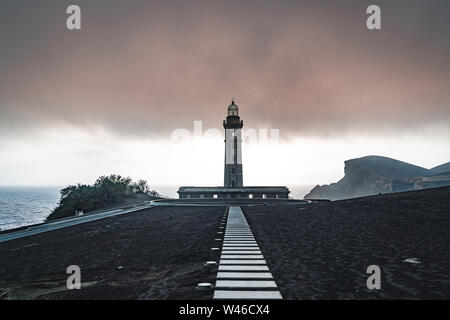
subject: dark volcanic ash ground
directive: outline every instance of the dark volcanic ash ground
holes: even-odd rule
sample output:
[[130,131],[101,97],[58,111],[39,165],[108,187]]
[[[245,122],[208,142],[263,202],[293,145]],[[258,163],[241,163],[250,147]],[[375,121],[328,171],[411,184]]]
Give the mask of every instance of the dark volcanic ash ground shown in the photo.
[[[385,195],[333,202],[323,202],[302,204],[241,206],[268,264],[281,293],[285,299],[450,299],[450,187],[427,190]],[[209,260],[218,260],[219,251],[213,252],[210,248],[221,244],[216,241],[219,222],[225,212],[226,207],[185,206],[181,207],[159,207],[87,223],[16,240],[0,243],[0,296],[4,299],[212,299],[212,291],[199,291],[195,289],[198,282],[215,282],[216,270],[208,270],[202,265]],[[81,266],[82,290],[68,290],[66,268],[73,264]],[[368,290],[366,286],[367,275],[366,270],[369,265],[378,265],[381,269],[381,290]],[[416,264],[404,262],[408,258],[416,258],[422,263]]]
[[[212,291],[199,291],[195,289],[198,282],[215,282],[215,273],[206,269],[203,265],[207,260],[217,260],[220,253],[209,250],[218,242],[213,240],[226,207],[159,207],[62,229],[16,240],[0,243],[0,291],[6,299],[211,299]],[[66,286],[67,275],[66,268],[70,265],[78,265],[81,269],[82,288],[78,290],[68,290]]]
[[[450,299],[450,187],[420,191],[376,196],[343,201],[318,203],[300,206],[261,206],[242,208],[282,294],[285,299]],[[381,290],[367,290],[366,281],[369,276],[366,272],[368,265],[378,265],[381,270]],[[408,258],[418,258],[421,264],[412,264],[403,261]]]

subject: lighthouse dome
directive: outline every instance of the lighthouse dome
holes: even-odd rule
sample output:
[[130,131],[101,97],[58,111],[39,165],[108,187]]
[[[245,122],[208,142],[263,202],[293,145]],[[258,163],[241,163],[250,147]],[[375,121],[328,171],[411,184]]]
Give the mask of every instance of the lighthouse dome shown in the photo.
[[230,105],[229,104],[228,111],[228,116],[238,116],[238,106],[234,103],[234,99]]

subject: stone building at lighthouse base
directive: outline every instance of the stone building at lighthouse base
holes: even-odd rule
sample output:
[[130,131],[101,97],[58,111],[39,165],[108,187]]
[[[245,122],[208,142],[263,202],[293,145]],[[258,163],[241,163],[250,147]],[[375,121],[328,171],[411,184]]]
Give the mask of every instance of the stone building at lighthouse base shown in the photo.
[[255,199],[288,199],[290,190],[286,187],[282,186],[265,186],[231,187],[198,187],[184,186],[179,188],[178,193],[180,199],[208,199],[217,198],[222,199],[226,198]]

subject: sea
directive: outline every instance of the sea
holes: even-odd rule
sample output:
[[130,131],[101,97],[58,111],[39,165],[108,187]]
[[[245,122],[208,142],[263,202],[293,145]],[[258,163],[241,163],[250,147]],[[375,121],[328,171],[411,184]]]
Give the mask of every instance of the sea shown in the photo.
[[[62,186],[47,186],[37,187],[33,186],[19,187],[18,186],[10,187],[0,186],[0,230],[6,230],[33,224],[44,222],[46,218],[58,204],[60,196],[59,192]],[[294,198],[301,199],[313,187],[310,185],[300,185],[296,186],[289,186],[291,192],[290,196]],[[177,197],[177,186],[155,186],[155,190],[168,197]]]
[[62,187],[56,186],[47,186],[37,187],[33,186],[21,187],[17,186],[11,187],[0,186],[0,229],[5,230],[43,222],[46,218],[58,204],[60,196],[59,192]]

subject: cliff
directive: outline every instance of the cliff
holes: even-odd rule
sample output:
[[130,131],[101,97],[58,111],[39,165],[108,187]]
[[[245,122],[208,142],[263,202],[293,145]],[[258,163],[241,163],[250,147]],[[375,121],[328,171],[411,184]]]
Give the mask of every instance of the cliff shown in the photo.
[[336,183],[322,186],[318,185],[311,190],[305,197],[305,199],[327,199],[334,200],[386,193],[415,190],[450,185],[450,168],[450,163],[445,164],[431,169],[428,169],[390,158],[378,156],[368,156],[345,161],[344,176],[341,180]]

